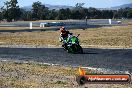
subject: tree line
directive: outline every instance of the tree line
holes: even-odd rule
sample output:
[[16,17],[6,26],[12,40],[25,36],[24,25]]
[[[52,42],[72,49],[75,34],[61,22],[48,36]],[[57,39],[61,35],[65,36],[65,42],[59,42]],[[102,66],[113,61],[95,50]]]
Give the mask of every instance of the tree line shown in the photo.
[[58,20],[75,19],[87,19],[85,18],[90,19],[119,19],[123,18],[127,19],[128,18],[132,18],[132,8],[127,8],[121,9],[123,8],[116,10],[100,10],[92,7],[86,8],[85,8],[82,6],[86,3],[77,3],[74,8],[70,9],[71,8],[61,9],[57,10],[53,9],[52,10],[47,7],[40,2],[39,1],[35,2],[33,2],[32,7],[33,8],[29,11],[23,9],[19,7],[18,2],[17,0],[12,0],[4,2],[4,6],[0,8],[0,20],[2,20],[4,19],[10,22],[13,21],[22,20],[26,21],[37,20]]

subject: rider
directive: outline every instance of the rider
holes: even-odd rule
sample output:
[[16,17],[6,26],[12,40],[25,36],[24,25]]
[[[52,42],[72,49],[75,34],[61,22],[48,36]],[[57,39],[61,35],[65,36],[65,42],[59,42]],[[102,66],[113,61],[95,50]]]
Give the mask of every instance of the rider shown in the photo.
[[72,32],[71,34],[67,29],[66,31],[65,27],[61,27],[60,29],[61,35],[60,33],[61,38],[60,36],[60,42],[63,42],[62,48],[63,47],[67,45],[67,41],[68,35],[69,33],[71,36]]

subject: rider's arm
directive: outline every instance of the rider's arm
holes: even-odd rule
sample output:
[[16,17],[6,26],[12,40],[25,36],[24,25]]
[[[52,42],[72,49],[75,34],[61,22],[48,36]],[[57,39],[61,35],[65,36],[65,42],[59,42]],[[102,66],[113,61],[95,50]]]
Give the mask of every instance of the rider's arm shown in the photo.
[[62,34],[61,32],[59,39],[60,42],[64,41],[63,40]]
[[72,35],[74,33],[70,33],[68,30],[67,33],[68,34]]

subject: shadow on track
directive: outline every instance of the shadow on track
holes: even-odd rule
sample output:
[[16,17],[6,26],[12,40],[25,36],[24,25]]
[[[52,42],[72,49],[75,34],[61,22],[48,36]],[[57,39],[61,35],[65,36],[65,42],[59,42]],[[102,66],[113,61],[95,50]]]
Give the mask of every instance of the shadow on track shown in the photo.
[[86,53],[88,52],[84,52],[81,54],[99,54],[97,53],[92,52]]
[[83,48],[83,54],[98,54],[100,53],[91,48]]

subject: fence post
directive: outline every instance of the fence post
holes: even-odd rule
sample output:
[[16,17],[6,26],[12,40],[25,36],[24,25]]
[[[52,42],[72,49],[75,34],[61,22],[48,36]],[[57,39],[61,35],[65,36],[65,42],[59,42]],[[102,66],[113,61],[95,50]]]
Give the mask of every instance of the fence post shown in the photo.
[[30,29],[32,29],[32,22],[30,22]]
[[111,19],[109,19],[109,24],[111,24]]

